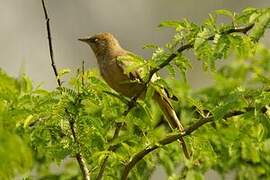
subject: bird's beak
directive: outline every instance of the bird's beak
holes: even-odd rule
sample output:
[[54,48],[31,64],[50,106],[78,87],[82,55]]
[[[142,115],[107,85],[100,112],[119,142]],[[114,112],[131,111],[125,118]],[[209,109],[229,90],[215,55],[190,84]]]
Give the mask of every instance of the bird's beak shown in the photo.
[[84,42],[86,42],[86,44],[89,40],[89,38],[80,38],[77,40]]

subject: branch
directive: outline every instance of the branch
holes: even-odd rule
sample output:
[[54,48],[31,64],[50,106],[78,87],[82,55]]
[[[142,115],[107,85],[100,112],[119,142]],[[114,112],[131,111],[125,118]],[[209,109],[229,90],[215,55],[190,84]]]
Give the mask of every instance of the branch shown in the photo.
[[[186,50],[188,50],[194,47],[194,41],[192,41],[188,43],[181,46],[177,49],[176,53],[171,54],[169,57],[158,66],[150,70],[148,77],[144,84],[145,86],[142,90],[137,93],[130,101],[131,106],[129,106],[128,111],[125,113],[127,114],[134,106],[135,108],[137,98],[147,89],[148,85],[152,78],[152,76],[166,66],[177,57],[179,53],[181,53]],[[241,33],[245,34],[254,27],[254,23],[251,24],[243,27],[238,27],[232,28],[225,30],[222,32],[219,33],[222,35],[224,35],[234,33]],[[209,37],[205,40],[213,40],[215,36],[216,35],[213,35]],[[134,102],[135,100],[135,104]]]
[[108,91],[102,91],[105,93],[116,98],[117,98],[128,106],[129,102],[128,99],[121,95],[120,94]]
[[50,18],[49,20],[48,15],[44,0],[40,0],[42,1],[42,5],[45,17],[46,23],[47,33],[48,37],[49,49],[51,61],[51,65],[53,69],[57,82],[58,86],[61,87],[61,82],[58,76],[58,73],[57,68],[54,61],[54,54],[53,50],[52,41],[50,27]]
[[182,137],[186,136],[190,134],[197,129],[203,125],[207,123],[212,121],[214,119],[207,118],[209,119],[203,119],[193,124],[193,125],[186,129],[186,130],[183,134],[179,133],[172,135],[170,135],[163,139],[159,141],[158,142],[158,143],[152,146],[146,148],[134,155],[128,163],[128,164],[125,165],[124,170],[122,174],[121,180],[127,180],[129,172],[131,171],[134,166],[148,154],[160,147],[171,143],[177,140]]
[[87,167],[86,162],[85,162],[83,157],[82,157],[81,153],[77,153],[76,155],[76,159],[78,163],[83,174],[83,179],[86,180],[90,180],[89,171]]
[[[48,37],[49,48],[51,63],[51,65],[53,69],[55,77],[57,81],[58,86],[61,87],[61,82],[59,77],[58,74],[57,68],[55,64],[54,57],[51,34],[50,27],[50,22],[49,24],[50,18],[49,20],[48,15],[44,0],[41,0],[43,9],[46,22],[46,25]],[[90,180],[89,171],[87,167],[86,163],[83,158],[81,154],[82,153],[76,153],[76,158],[82,172],[84,180]],[[71,121],[70,119],[69,123],[73,138],[75,142],[78,146],[80,149],[80,145],[77,139],[76,134],[74,127],[74,121]]]
[[[147,83],[150,82],[151,79],[154,74],[169,64],[173,59],[177,57],[178,53],[181,53],[186,50],[190,49],[194,47],[194,41],[191,42],[183,45],[177,49],[177,53],[175,53],[171,54],[168,58],[157,67],[152,69],[149,74],[150,74],[148,78]],[[250,25],[243,27],[239,27],[228,29],[220,33],[222,35],[230,34],[232,33],[236,33],[236,32],[245,34],[254,27],[254,24],[250,24]],[[215,36],[216,35],[213,35],[209,37],[208,36],[207,40],[213,40]]]
[[[89,171],[87,167],[86,163],[83,158],[81,154],[82,153],[76,153],[76,155],[75,156],[79,165],[83,175],[83,179],[86,180],[90,180]],[[72,133],[72,137],[73,137],[75,143],[78,145],[79,149],[81,149],[81,147],[76,135],[76,132],[75,131],[73,118],[70,116],[71,119],[69,121],[70,128]]]
[[[148,154],[160,147],[171,143],[177,140],[182,137],[189,135],[196,130],[205,124],[209,122],[210,122],[214,121],[213,116],[208,116],[208,117],[200,119],[200,120],[191,125],[187,128],[185,129],[184,133],[179,133],[171,135],[170,135],[159,141],[158,142],[158,143],[152,146],[146,148],[134,155],[129,162],[125,165],[122,175],[121,180],[127,180],[128,176],[129,173],[134,166]],[[240,115],[244,114],[246,112],[240,111],[234,111],[236,112],[231,112],[225,115],[224,117],[225,119]]]

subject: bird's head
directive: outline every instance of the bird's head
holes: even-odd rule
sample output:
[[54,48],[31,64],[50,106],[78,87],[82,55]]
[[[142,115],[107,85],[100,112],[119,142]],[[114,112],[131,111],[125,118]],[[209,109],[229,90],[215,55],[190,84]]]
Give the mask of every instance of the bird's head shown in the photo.
[[100,33],[93,36],[77,39],[80,41],[87,43],[91,48],[97,56],[100,55],[107,53],[116,49],[116,48],[120,48],[120,46],[116,38],[110,33],[106,33],[108,32],[104,33]]

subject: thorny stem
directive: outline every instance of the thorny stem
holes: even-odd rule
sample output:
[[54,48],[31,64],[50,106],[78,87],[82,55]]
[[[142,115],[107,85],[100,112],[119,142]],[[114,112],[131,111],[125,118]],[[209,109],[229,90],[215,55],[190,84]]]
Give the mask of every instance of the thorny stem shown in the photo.
[[52,69],[53,67],[54,74],[56,78],[58,86],[61,87],[61,82],[58,76],[58,73],[57,68],[55,64],[54,57],[54,53],[52,43],[52,41],[50,27],[50,19],[49,19],[47,11],[44,0],[42,0],[42,5],[43,9],[46,22],[46,26],[47,30],[49,50],[51,62]]
[[[44,0],[41,0],[44,13],[46,22],[47,34],[48,36],[49,50],[51,62],[51,65],[53,69],[55,77],[57,81],[58,86],[61,87],[61,81],[58,75],[57,67],[56,67],[54,59],[54,55],[52,43],[51,33],[50,26],[50,22]],[[87,165],[83,158],[81,153],[79,152],[80,153],[76,153],[76,159],[79,165],[82,172],[83,178],[85,180],[90,180],[89,171],[87,167]],[[74,126],[74,122],[69,121],[70,127],[72,134],[74,140],[76,144],[80,147],[79,143],[77,139],[75,130]]]

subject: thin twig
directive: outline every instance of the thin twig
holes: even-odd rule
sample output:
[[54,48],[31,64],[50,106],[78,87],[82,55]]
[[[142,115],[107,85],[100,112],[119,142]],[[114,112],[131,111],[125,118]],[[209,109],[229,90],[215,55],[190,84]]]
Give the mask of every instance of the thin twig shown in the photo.
[[105,93],[109,95],[117,98],[128,106],[129,102],[128,99],[121,95],[120,94],[109,91],[102,91]]
[[82,61],[82,85],[84,88],[85,80],[84,82],[85,69],[85,61]]
[[54,53],[52,43],[52,41],[50,27],[50,19],[49,19],[47,11],[44,0],[40,0],[42,1],[42,5],[43,9],[46,22],[47,34],[48,36],[49,50],[51,62],[51,65],[53,69],[57,82],[58,86],[61,87],[61,82],[59,78],[57,68],[55,64],[54,57]]
[[90,180],[89,171],[88,169],[85,161],[81,154],[82,153],[77,153],[76,155],[76,159],[78,163],[83,174],[83,179],[86,180]]
[[[50,27],[50,22],[49,24],[50,19],[49,19],[47,11],[44,0],[41,0],[44,13],[46,22],[46,25],[48,37],[49,48],[51,63],[51,65],[53,69],[55,77],[57,81],[58,86],[61,87],[61,81],[58,75],[57,67],[56,67],[54,59],[54,54],[53,50],[51,34]],[[83,158],[81,154],[82,153],[76,153],[76,158],[82,172],[83,178],[85,180],[90,180],[89,171],[87,167],[86,163]],[[76,133],[74,127],[74,123],[73,121],[69,121],[70,125],[70,127],[74,141],[78,144],[80,150],[80,146],[76,136]]]

